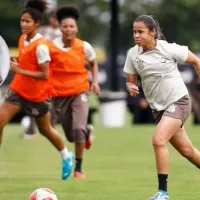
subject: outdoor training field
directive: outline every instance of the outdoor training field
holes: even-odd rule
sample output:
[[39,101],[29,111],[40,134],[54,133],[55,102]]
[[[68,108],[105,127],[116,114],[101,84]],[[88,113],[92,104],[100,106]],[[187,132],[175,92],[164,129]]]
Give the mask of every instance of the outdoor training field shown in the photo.
[[[27,200],[30,193],[35,189],[41,187],[47,187],[55,191],[59,200],[147,200],[157,190],[157,179],[155,171],[153,152],[151,145],[151,135],[155,126],[130,126],[128,121],[124,129],[106,129],[97,124],[95,131],[96,138],[92,149],[86,152],[84,163],[84,171],[87,176],[86,180],[74,180],[72,176],[68,181],[64,181],[60,180],[60,156],[48,142],[41,136],[34,140],[24,140],[19,137],[24,128],[17,125],[9,125],[5,128],[3,145],[1,149],[0,160],[1,167],[0,176],[0,200]],[[200,171],[194,167],[178,154],[174,149],[170,148],[171,157],[169,183],[170,200],[198,200],[200,197]],[[200,148],[200,133],[198,125],[194,128],[189,120],[186,127],[191,138],[197,148]],[[71,150],[73,146],[67,144]],[[57,129],[61,130],[59,125]]]

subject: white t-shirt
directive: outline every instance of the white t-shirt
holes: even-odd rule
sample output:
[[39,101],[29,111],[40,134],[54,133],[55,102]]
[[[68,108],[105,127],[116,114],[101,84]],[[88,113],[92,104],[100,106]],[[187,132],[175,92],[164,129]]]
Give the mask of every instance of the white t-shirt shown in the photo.
[[[84,41],[84,52],[86,56],[86,60],[89,62],[94,60],[96,58],[96,54],[93,48],[88,42]],[[69,52],[70,48],[64,48],[64,44],[61,37],[60,38],[56,38],[53,42],[56,46],[62,50],[67,52],[68,50]]]
[[143,48],[137,45],[130,49],[127,56],[124,68],[124,71],[129,74],[138,74],[141,78],[143,90],[146,97],[152,109],[161,110],[165,109],[172,103],[173,103],[189,93],[185,85],[177,66],[178,62],[185,62],[188,56],[188,47],[179,45],[174,43],[169,43],[163,40],[157,40],[157,44],[155,49],[149,51],[143,52]]
[[[49,53],[49,49],[47,45],[41,44],[37,46],[36,51],[36,55],[38,63],[39,64],[41,64],[48,61],[52,61],[51,60]],[[29,41],[31,42],[26,41],[26,39],[25,37],[24,44],[25,46],[29,45],[29,44],[38,39],[44,37],[40,34],[38,33]]]

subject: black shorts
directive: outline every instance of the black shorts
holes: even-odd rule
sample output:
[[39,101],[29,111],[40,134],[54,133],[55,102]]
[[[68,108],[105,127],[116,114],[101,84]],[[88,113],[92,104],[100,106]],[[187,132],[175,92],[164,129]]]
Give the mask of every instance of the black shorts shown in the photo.
[[5,102],[6,102],[20,106],[22,110],[23,111],[28,115],[35,118],[38,118],[43,116],[50,111],[51,107],[51,98],[49,98],[42,102],[33,102],[25,99],[18,94],[18,93],[11,89],[9,89],[5,97]]

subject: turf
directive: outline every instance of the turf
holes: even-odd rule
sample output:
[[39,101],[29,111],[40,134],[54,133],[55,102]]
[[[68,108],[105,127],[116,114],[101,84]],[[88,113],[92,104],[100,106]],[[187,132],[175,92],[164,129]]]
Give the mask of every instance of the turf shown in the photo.
[[[155,170],[153,150],[151,144],[151,135],[154,129],[154,125],[138,126],[131,126],[129,121],[124,128],[114,129],[104,128],[97,124],[95,128],[96,139],[91,150],[86,152],[83,165],[86,176],[86,180],[76,180],[72,177],[67,181],[60,180],[60,171],[61,163],[59,154],[57,152],[46,139],[38,135],[37,139],[33,140],[24,140],[19,137],[24,128],[17,125],[9,125],[5,128],[4,135],[4,139],[0,154],[0,163],[1,167],[0,176],[0,200],[28,200],[28,196],[34,189],[42,187],[47,187],[55,191],[59,200],[147,200],[157,190],[157,179]],[[195,200],[200,199],[200,170],[193,166],[178,154],[175,150],[170,147],[170,169],[169,184],[170,200]],[[189,120],[186,126],[189,136],[197,148],[200,148],[200,132],[198,126],[192,126]],[[73,150],[73,146],[67,143],[69,149]],[[60,126],[56,127],[62,132]]]

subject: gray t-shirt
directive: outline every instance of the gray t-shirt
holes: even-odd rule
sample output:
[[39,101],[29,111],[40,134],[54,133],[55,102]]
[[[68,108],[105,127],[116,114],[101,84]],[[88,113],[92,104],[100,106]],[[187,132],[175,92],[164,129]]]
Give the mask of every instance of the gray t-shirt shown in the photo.
[[141,78],[143,90],[146,97],[152,109],[161,110],[165,109],[172,103],[173,103],[182,97],[188,94],[188,91],[178,70],[177,64],[185,62],[188,56],[188,47],[178,45],[174,43],[169,43],[163,40],[157,40],[157,44],[155,49],[149,51],[143,52],[143,49],[137,45],[130,49],[127,56],[124,68],[124,71],[129,74],[138,74]]

